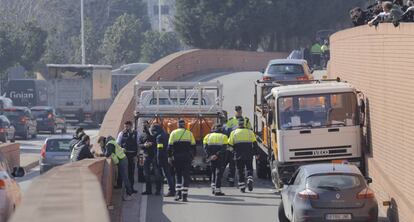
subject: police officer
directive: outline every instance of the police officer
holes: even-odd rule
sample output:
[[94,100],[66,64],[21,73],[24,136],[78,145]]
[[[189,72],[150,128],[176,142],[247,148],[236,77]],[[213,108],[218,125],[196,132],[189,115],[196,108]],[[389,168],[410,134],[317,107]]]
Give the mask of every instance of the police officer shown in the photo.
[[[150,125],[146,120],[143,125],[143,131],[140,137],[139,142],[139,148],[143,150],[145,158],[144,159],[144,173],[146,186],[145,191],[142,192],[142,195],[151,195],[152,193],[151,168],[152,169],[156,172],[158,172],[158,169],[156,155],[156,142],[155,137],[151,135],[150,129]],[[156,193],[157,196],[161,193]],[[155,179],[157,179],[156,183],[158,182],[158,178]]]
[[175,200],[178,201],[181,199],[185,202],[187,202],[189,184],[190,182],[190,173],[192,160],[195,152],[196,144],[195,139],[191,131],[185,129],[185,120],[179,120],[178,125],[178,129],[171,132],[168,144],[169,162],[172,162],[176,172],[176,196]]
[[157,169],[156,174],[157,180],[156,189],[156,193],[161,193],[161,187],[163,180],[164,176],[166,177],[169,188],[169,192],[164,197],[174,197],[175,195],[174,181],[171,175],[170,169],[170,165],[168,162],[168,155],[167,151],[168,143],[168,136],[159,124],[152,124],[150,131],[151,135],[156,139],[156,159]]
[[221,191],[221,182],[223,174],[224,168],[226,149],[227,151],[228,137],[223,133],[222,124],[216,124],[213,129],[213,133],[211,133],[205,136],[203,142],[205,151],[206,151],[209,162],[210,161],[212,184],[211,182],[212,193],[216,196],[222,196],[226,195]]
[[105,150],[106,150],[105,156],[107,157],[111,157],[114,164],[118,166],[120,174],[121,175],[119,175],[122,180],[126,190],[126,196],[124,196],[124,200],[132,200],[132,195],[134,192],[132,189],[132,187],[128,177],[128,162],[127,157],[122,147],[110,136],[109,135],[106,139],[107,143],[106,144]]
[[252,130],[245,128],[244,121],[239,121],[239,128],[232,132],[229,138],[229,144],[234,150],[234,159],[235,159],[238,172],[239,180],[238,185],[241,192],[244,193],[246,188],[245,179],[245,168],[247,171],[247,183],[249,191],[253,191],[253,156],[258,157],[258,146],[256,140],[255,135]]
[[[124,124],[124,130],[119,133],[117,138],[117,142],[121,147],[125,149],[126,157],[127,155],[128,165],[128,174],[129,180],[131,184],[131,187],[134,188],[134,182],[135,166],[135,161],[138,151],[138,142],[139,138],[136,131],[132,129],[132,122],[127,120]],[[136,192],[134,189],[132,191]]]
[[[239,121],[243,121],[244,123],[244,127],[250,129],[252,128],[250,122],[250,121],[247,117],[243,117],[242,108],[241,106],[235,106],[235,116],[229,119],[226,124],[226,132],[227,136],[229,136],[231,132],[238,128]],[[224,165],[224,169],[228,164],[229,166],[229,172],[227,180],[228,180],[230,186],[234,186],[236,170],[233,154],[229,149],[226,153],[226,161]]]

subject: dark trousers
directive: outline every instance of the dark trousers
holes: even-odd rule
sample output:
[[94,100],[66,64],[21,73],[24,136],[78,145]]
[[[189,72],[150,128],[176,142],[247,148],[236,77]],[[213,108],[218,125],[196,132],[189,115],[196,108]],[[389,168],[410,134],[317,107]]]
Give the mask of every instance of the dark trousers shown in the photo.
[[158,172],[160,181],[160,185],[162,184],[164,176],[166,179],[169,187],[169,191],[174,193],[175,191],[175,184],[170,170],[171,168],[170,164],[168,163],[168,159],[166,155],[164,156],[160,156],[159,155],[157,164],[158,166]]
[[136,153],[126,153],[127,158],[128,162],[128,176],[132,189],[134,186],[134,182],[135,168],[136,166],[135,161]]
[[229,164],[229,171],[228,178],[229,182],[234,182],[236,172],[236,168],[235,163],[234,156],[233,152],[229,151],[226,151],[226,156],[225,161],[223,165],[224,170]]
[[245,169],[247,172],[247,179],[249,180],[253,180],[253,163],[252,159],[246,160],[242,159],[238,160],[236,160],[237,170],[238,170],[239,182],[238,181],[239,188],[245,188],[245,180],[246,182],[245,173]]
[[312,66],[318,66],[322,65],[320,63],[321,58],[321,54],[315,54],[317,53],[313,54],[312,55]]
[[126,191],[127,194],[130,195],[132,194],[132,187],[128,177],[128,162],[127,158],[123,158],[125,159],[120,160],[118,166],[119,173],[118,178],[122,178],[121,179],[125,187]]
[[181,191],[183,195],[184,194],[188,194],[188,191],[190,182],[190,178],[191,162],[192,162],[191,158],[175,158],[174,164],[176,176],[176,191]]
[[[211,161],[210,165],[211,169],[211,174],[212,188],[215,188],[220,189],[221,187],[222,180],[224,168],[223,166],[224,160],[222,160],[218,159],[218,160]],[[213,185],[214,183],[214,187]]]
[[159,177],[159,171],[158,167],[156,163],[156,157],[146,157],[144,163],[144,172],[146,187],[146,191],[148,192],[152,192],[152,185],[151,174],[151,170],[152,168],[155,174],[155,181],[156,189],[158,192],[161,188],[161,183]]

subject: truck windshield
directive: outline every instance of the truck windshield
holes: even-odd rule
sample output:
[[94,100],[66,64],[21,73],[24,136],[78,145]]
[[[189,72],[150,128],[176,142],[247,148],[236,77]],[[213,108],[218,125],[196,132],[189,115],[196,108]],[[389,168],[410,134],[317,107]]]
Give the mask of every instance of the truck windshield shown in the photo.
[[355,93],[337,93],[335,94],[324,94],[306,95],[282,97],[278,99],[279,128],[282,129],[315,128],[337,126],[335,127],[346,126],[354,126],[358,124],[358,107]]

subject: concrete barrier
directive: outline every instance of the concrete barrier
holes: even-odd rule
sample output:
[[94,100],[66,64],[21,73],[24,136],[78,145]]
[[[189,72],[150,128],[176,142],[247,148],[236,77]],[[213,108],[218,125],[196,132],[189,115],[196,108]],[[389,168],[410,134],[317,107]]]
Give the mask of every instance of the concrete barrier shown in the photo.
[[110,164],[110,160],[102,158],[96,159],[88,159],[54,168],[38,178],[34,180],[29,188],[26,192],[21,205],[17,209],[11,220],[13,222],[56,222],[54,221],[65,222],[81,221],[88,222],[109,222],[109,217],[107,207],[105,203],[109,203],[112,196],[112,183],[108,183],[108,178],[112,178],[112,168]]
[[265,53],[241,51],[229,50],[200,50],[196,49],[172,54],[154,63],[123,88],[117,96],[114,102],[108,111],[105,117],[98,136],[107,136],[109,135],[116,136],[121,129],[124,121],[129,120],[133,120],[134,116],[134,101],[133,97],[134,91],[134,83],[138,80],[142,81],[151,80],[171,81],[191,75],[201,75],[214,72],[233,71],[258,71],[265,67],[270,59],[286,58],[287,53]]
[[0,144],[0,151],[5,159],[9,162],[8,163],[11,168],[20,166],[20,144],[16,143],[4,143]]
[[368,126],[367,131],[369,146],[368,171],[374,182],[372,186],[375,191],[379,201],[390,201],[391,207],[382,207],[382,212],[388,216],[391,221],[413,221],[414,215],[414,196],[412,192],[414,188],[414,172],[412,168],[414,161],[414,117],[413,113],[414,107],[413,99],[414,95],[414,23],[404,23],[396,28],[391,24],[380,24],[377,28],[373,27],[363,26],[342,31],[334,34],[331,38],[331,59],[329,67],[330,78],[338,76],[354,85],[366,95],[368,112],[367,119]]

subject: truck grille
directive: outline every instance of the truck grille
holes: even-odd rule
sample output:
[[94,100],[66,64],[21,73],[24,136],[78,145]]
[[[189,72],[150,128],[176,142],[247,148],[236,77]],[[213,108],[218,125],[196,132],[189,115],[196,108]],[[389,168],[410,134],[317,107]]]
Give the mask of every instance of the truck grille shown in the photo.
[[322,147],[302,148],[297,148],[291,149],[288,151],[294,152],[294,157],[290,157],[290,159],[304,159],[321,158],[342,157],[352,156],[352,153],[347,152],[347,149],[353,147],[350,145],[345,145],[343,146]]

